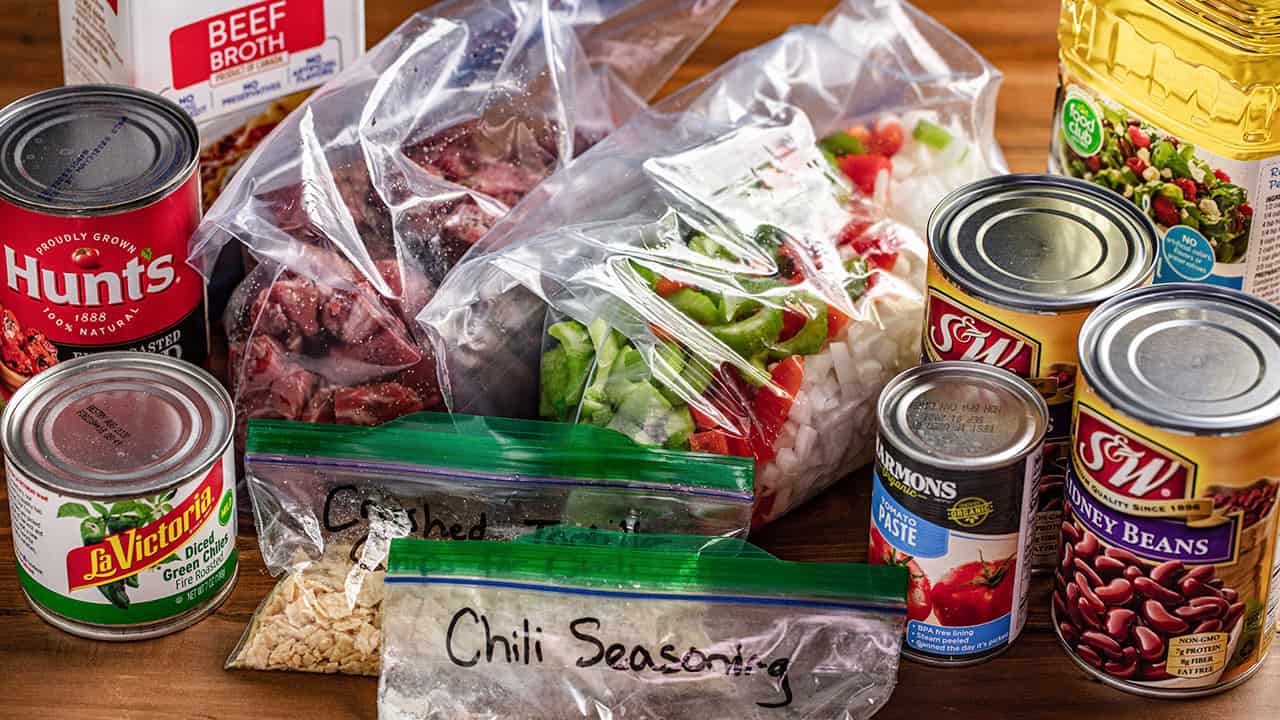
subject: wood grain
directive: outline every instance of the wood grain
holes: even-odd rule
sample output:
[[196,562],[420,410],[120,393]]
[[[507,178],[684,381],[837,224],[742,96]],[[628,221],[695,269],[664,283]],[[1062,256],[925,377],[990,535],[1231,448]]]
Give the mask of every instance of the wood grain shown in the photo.
[[[153,641],[117,645],[80,640],[43,625],[28,608],[17,586],[6,499],[0,488],[0,717],[71,720],[206,718],[225,720],[304,717],[328,720],[375,717],[376,683],[370,679],[255,672],[226,672],[221,669],[256,606],[274,582],[264,571],[253,536],[240,537],[241,576],[233,596],[215,615],[183,633]],[[1082,718],[1280,718],[1280,660],[1264,666],[1258,678],[1227,694],[1194,702],[1153,701],[1117,692],[1085,678],[1064,656],[1048,628],[1045,587],[1040,584],[1032,600],[1033,614],[1025,634],[1008,653],[983,666],[946,671],[904,662],[894,698],[878,717],[889,719],[1022,717],[1070,720]],[[917,3],[975,46],[1005,73],[996,131],[1013,170],[1043,170],[1056,77],[1056,2],[1049,0],[922,0]],[[781,557],[798,560],[855,561],[864,558],[869,510],[868,480],[865,470],[752,538]],[[0,103],[62,82],[56,11],[52,0],[0,0]],[[832,0],[744,0],[680,71],[667,89],[678,87],[740,52],[776,36],[791,24],[817,21],[829,8]],[[424,2],[419,0],[367,0],[369,37],[376,42]]]

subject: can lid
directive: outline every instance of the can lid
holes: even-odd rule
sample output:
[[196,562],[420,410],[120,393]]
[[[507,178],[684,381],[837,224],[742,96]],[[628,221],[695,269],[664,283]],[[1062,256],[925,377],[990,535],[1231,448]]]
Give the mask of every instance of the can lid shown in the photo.
[[986,179],[961,187],[943,199],[931,215],[928,232],[931,257],[948,279],[983,301],[1016,310],[1036,312],[1055,312],[1092,307],[1119,292],[1140,285],[1151,276],[1156,258],[1157,232],[1150,219],[1132,203],[1112,191],[1080,180],[1044,175],[1006,175]]
[[965,361],[948,361],[922,365],[902,373],[889,383],[881,395],[877,410],[882,435],[898,450],[917,462],[945,469],[967,471],[1004,467],[1022,458],[1041,445],[1048,428],[1048,408],[1043,398],[1031,385],[1005,370],[985,364]]
[[195,366],[167,356],[133,352],[108,352],[81,357],[59,364],[34,376],[14,395],[0,420],[6,457],[12,469],[63,494],[90,498],[135,497],[156,492],[189,478],[215,462],[231,442],[233,411],[230,397],[212,376]]
[[1127,292],[1103,304],[1084,322],[1079,339],[1080,367],[1083,376],[1100,397],[1120,411],[1143,422],[1169,430],[1195,434],[1227,434],[1248,431],[1280,419],[1280,310],[1271,304],[1238,291],[1206,285],[1183,283],[1151,286]]
[[49,90],[21,99],[0,110],[0,196],[12,203],[39,212],[63,215],[100,215],[146,206],[165,196],[192,175],[199,153],[198,131],[190,117],[175,103],[149,92],[121,86],[75,85]]

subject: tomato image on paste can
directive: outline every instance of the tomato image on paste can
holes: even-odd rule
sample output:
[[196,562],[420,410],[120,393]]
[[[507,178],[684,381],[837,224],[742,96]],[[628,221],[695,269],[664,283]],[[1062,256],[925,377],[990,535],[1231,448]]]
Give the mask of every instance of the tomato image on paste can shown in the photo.
[[985,661],[1005,650],[1019,636],[1026,619],[1031,566],[1032,520],[1048,413],[1044,400],[1031,386],[1003,370],[973,362],[941,362],[911,369],[889,382],[878,403],[879,432],[873,484],[869,563],[905,566],[909,573],[908,614],[903,655],[914,660],[937,665],[964,665]]
[[1120,196],[1086,182],[1041,175],[1009,175],[978,181],[955,191],[938,206],[930,219],[926,309],[922,347],[923,361],[964,360],[981,362],[1007,370],[1035,384],[1048,404],[1050,416],[1038,502],[1032,565],[1037,572],[1050,572],[1056,563],[1064,477],[1069,458],[1069,439],[1079,331],[1089,313],[1103,300],[1152,280],[1157,252],[1156,228],[1142,212]]
[[1194,697],[1227,689],[1249,678],[1264,660],[1276,630],[1280,588],[1275,501],[1280,467],[1280,310],[1234,290],[1191,284],[1166,284],[1127,292],[1103,304],[1085,324],[1080,337],[1081,368],[1076,393],[1071,466],[1067,478],[1061,552],[1052,601],[1055,626],[1062,643],[1079,665],[1106,683],[1137,694],[1159,697]]
[[200,219],[200,191],[197,173],[198,136],[193,122],[176,104],[150,93],[122,87],[81,85],[54,89],[19,100],[0,111],[0,222],[6,230],[0,249],[0,396],[7,397],[39,372],[73,357],[110,350],[134,350],[165,354],[199,364],[206,360],[209,344],[203,279],[187,263],[189,240]]

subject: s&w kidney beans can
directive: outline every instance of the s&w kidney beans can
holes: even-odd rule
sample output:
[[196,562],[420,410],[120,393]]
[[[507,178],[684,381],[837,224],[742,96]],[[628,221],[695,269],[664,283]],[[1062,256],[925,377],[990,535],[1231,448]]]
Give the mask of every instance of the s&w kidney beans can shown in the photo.
[[926,309],[923,344],[923,361],[970,360],[1000,367],[1032,382],[1046,400],[1050,413],[1032,559],[1033,570],[1049,573],[1056,563],[1065,468],[1068,463],[1072,399],[1076,374],[1078,333],[1087,316],[1102,301],[1128,289],[1151,283],[1157,252],[1157,231],[1149,219],[1134,205],[1113,192],[1082,181],[1042,175],[1008,175],[981,180],[959,189],[942,201],[930,219]]
[[230,396],[206,371],[165,355],[111,351],[70,360],[36,376],[11,398],[0,422],[19,582],[33,609],[49,623],[70,633],[100,640],[134,640],[160,636],[186,627],[213,611],[231,591],[237,573],[235,467],[231,441],[234,424]]
[[1277,627],[1280,581],[1277,542],[1276,486],[1280,478],[1280,312],[1274,306],[1236,291],[1195,284],[1167,284],[1126,292],[1103,304],[1086,322],[1080,337],[1080,376],[1076,393],[1071,465],[1067,477],[1061,551],[1053,596],[1053,616],[1060,640],[1079,665],[1109,685],[1150,697],[1193,697],[1225,690],[1249,678],[1264,660]]
[[909,571],[908,614],[903,655],[926,664],[957,666],[983,662],[1004,651],[1019,635],[1026,620],[1031,568],[1029,560],[1034,535],[1032,524],[1044,437],[1048,426],[1048,407],[1033,387],[999,368],[972,362],[940,362],[905,371],[887,385],[878,403],[879,434],[874,468],[869,563],[903,565]]
[[40,371],[75,357],[110,350],[135,350],[165,354],[202,365],[207,358],[209,341],[203,278],[187,264],[188,242],[200,219],[200,189],[197,174],[199,143],[195,123],[175,104],[154,94],[125,87],[81,85],[54,89],[19,100],[0,111],[0,222],[6,230],[0,244],[0,396],[6,397]]

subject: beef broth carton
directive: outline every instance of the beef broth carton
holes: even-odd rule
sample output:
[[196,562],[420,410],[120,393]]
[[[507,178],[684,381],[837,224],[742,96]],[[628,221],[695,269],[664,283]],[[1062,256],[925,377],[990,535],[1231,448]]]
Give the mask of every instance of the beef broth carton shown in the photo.
[[87,83],[126,84],[159,93],[177,102],[198,122],[202,141],[201,172],[206,208],[217,197],[229,176],[263,137],[305,98],[305,92],[336,76],[365,50],[364,0],[59,0],[65,80],[68,84]]

